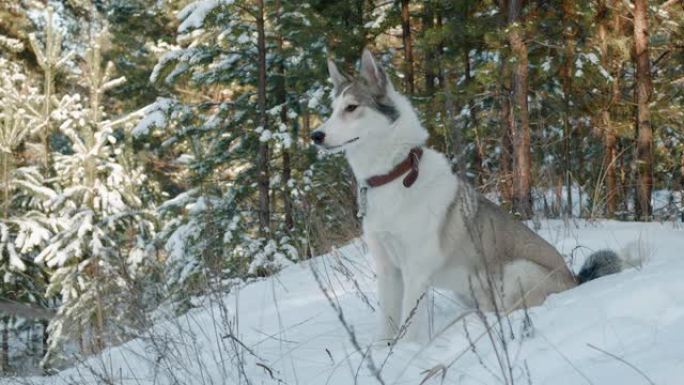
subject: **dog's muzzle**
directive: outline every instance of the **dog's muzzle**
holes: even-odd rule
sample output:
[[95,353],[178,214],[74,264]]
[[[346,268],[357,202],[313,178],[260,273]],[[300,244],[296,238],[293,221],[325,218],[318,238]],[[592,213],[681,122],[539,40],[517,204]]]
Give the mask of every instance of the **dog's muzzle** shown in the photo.
[[325,149],[330,150],[339,149],[345,146],[358,140],[359,140],[359,137],[355,137],[341,144],[334,146],[324,146]]
[[356,141],[360,138],[358,137],[353,138],[348,140],[341,144],[333,146],[328,146],[324,144],[325,138],[326,136],[324,132],[319,130],[315,130],[317,131],[312,132],[310,136],[313,143],[326,149],[329,150],[339,149],[340,148]]

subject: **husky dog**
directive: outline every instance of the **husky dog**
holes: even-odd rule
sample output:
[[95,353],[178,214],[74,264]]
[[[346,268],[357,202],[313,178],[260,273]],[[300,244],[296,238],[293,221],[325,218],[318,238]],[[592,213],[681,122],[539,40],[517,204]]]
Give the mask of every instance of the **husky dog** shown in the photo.
[[[378,282],[378,292],[381,311],[381,339],[393,340],[403,325],[408,340],[423,341],[428,337],[428,317],[425,296],[430,287],[451,289],[463,299],[477,304],[480,308],[507,311],[523,306],[539,305],[548,295],[576,286],[577,282],[557,250],[530,229],[481,195],[453,173],[445,155],[424,146],[428,137],[408,99],[395,90],[387,75],[368,50],[363,51],[359,78],[351,78],[341,73],[332,60],[328,60],[328,70],[334,86],[334,97],[331,117],[310,135],[316,145],[329,150],[344,151],[359,185],[359,206],[365,240],[374,259]],[[592,259],[593,265],[586,275],[605,270],[597,265],[610,264],[617,266],[616,255]]]

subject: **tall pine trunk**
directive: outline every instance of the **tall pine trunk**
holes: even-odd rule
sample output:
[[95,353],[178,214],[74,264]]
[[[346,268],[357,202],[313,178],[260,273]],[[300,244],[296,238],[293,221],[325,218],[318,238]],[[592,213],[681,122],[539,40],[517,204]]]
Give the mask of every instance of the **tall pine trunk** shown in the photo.
[[[266,60],[265,29],[264,10],[264,0],[257,0],[257,13],[256,17],[258,54],[258,105],[259,123],[263,130],[266,130],[268,125],[266,106]],[[269,168],[269,147],[267,142],[260,142],[258,148],[257,170],[259,215],[259,225],[260,231],[263,235],[268,232],[270,225]]]
[[509,32],[508,37],[514,62],[512,70],[512,80],[513,100],[511,112],[513,122],[511,136],[513,147],[513,211],[518,213],[522,219],[529,219],[532,215],[531,186],[531,163],[529,118],[527,98],[528,90],[528,51],[524,36],[522,12],[523,0],[510,0],[508,4],[507,17]]
[[573,205],[572,196],[572,184],[571,173],[572,165],[571,154],[573,133],[573,129],[570,123],[572,88],[572,79],[574,71],[575,32],[572,23],[574,19],[573,1],[569,0],[564,0],[562,3],[563,19],[568,23],[565,27],[563,32],[564,48],[564,57],[560,72],[564,97],[563,98],[563,176],[566,193],[566,206],[563,214],[568,217],[572,217],[572,209]]
[[[289,192],[289,182],[291,178],[291,160],[289,148],[283,147],[282,160],[282,196],[286,230],[290,230],[294,227],[293,210]],[[288,125],[287,110],[287,89],[285,68],[283,52],[284,39],[279,29],[277,44],[278,44],[278,53],[280,57],[280,62],[278,66],[278,70],[279,78],[276,83],[277,87],[276,94],[278,103],[281,107],[280,116],[281,122],[286,128]],[[281,0],[276,0],[276,24],[280,27],[281,5]],[[291,143],[296,143],[295,139]]]
[[637,179],[637,216],[643,220],[649,220],[652,214],[651,199],[653,184],[652,176],[653,172],[653,137],[649,105],[652,89],[648,40],[649,35],[648,28],[648,15],[647,0],[634,0],[634,42],[636,65],[636,98],[637,110],[635,126],[637,137],[637,157],[636,161]]
[[401,14],[402,36],[405,61],[405,76],[406,92],[411,96],[414,92],[414,80],[413,45],[411,33],[410,13],[409,6],[409,0],[401,0]]
[[[621,67],[617,58],[611,58],[608,43],[610,38],[619,36],[619,30],[620,26],[619,13],[615,11],[615,15],[612,19],[605,17],[599,21],[598,29],[599,45],[601,56],[601,64],[605,69],[609,69],[613,74],[613,78],[611,83],[610,98],[602,108],[600,116],[600,123],[602,127],[604,154],[606,205],[606,217],[613,218],[617,209],[618,195],[617,154],[617,134],[611,116],[611,108],[619,102],[620,96],[619,80]],[[602,3],[599,12],[605,15],[608,11],[608,4]]]
[[[471,129],[475,134],[475,148],[473,160],[477,175],[475,179],[475,184],[478,186],[482,186],[484,182],[484,169],[483,162],[485,157],[483,147],[479,133],[479,127],[477,108],[477,104],[474,97],[468,100],[469,122],[467,129]],[[473,80],[471,75],[470,52],[470,47],[466,44],[463,58],[464,62],[465,82],[466,86],[470,86]]]

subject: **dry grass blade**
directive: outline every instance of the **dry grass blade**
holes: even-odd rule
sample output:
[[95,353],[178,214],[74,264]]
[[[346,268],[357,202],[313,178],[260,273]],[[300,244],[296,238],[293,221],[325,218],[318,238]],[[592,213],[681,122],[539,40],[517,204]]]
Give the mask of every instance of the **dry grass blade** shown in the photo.
[[264,371],[268,373],[271,378],[271,379],[275,380],[275,378],[273,374],[273,370],[269,367],[262,363],[257,362],[255,365],[264,369]]
[[622,358],[616,355],[595,346],[589,343],[588,342],[587,346],[608,356],[615,359],[629,367],[639,374],[651,385],[656,385],[644,372],[634,365]]
[[429,380],[437,375],[441,373],[441,377],[440,382],[443,383],[445,379],[447,372],[448,368],[443,365],[444,364],[439,364],[428,370],[422,371],[424,372],[420,373],[426,375],[420,383],[420,385],[424,385]]

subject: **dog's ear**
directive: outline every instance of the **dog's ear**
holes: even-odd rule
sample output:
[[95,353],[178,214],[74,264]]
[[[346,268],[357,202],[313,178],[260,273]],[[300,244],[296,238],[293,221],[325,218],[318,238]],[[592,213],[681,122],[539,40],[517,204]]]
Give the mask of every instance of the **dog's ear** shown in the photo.
[[368,49],[364,49],[361,61],[361,75],[367,82],[375,94],[380,95],[386,94],[391,85],[387,75],[382,67],[377,63]]
[[327,58],[327,63],[329,75],[332,81],[334,89],[334,94],[337,95],[341,90],[343,85],[349,82],[349,78],[338,70],[337,66],[331,58]]

